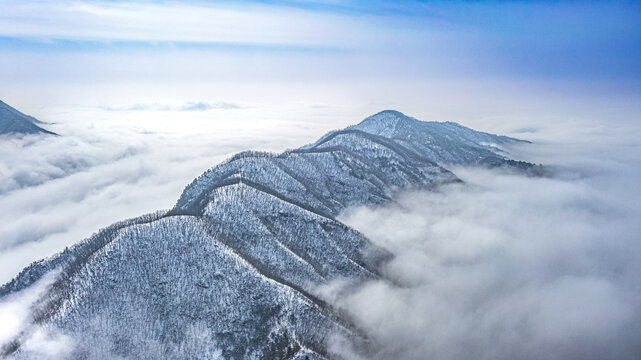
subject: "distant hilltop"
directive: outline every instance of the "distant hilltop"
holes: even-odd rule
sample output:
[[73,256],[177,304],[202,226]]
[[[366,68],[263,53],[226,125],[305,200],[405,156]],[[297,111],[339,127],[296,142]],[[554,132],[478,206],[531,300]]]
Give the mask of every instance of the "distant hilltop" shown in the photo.
[[31,116],[25,114],[19,111],[0,100],[0,135],[11,134],[41,134],[58,135],[45,129],[35,124],[42,124],[42,122]]

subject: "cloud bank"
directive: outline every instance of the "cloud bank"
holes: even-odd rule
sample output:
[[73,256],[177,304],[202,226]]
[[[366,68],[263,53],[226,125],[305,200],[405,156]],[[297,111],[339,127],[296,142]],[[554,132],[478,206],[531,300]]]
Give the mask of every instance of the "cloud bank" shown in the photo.
[[[610,107],[589,108],[592,118],[581,112],[569,112],[570,117],[552,110],[542,113],[522,111],[513,116],[471,117],[470,127],[499,133],[520,130],[536,143],[512,151],[513,157],[545,164],[556,170],[554,178],[536,178],[470,169],[453,169],[467,184],[443,188],[437,192],[401,194],[396,204],[382,209],[355,209],[341,219],[397,255],[385,270],[392,282],[372,282],[354,292],[334,287],[324,290],[330,300],[346,310],[382,346],[379,359],[398,358],[410,359],[507,358],[627,358],[641,351],[634,335],[639,333],[641,287],[637,279],[641,229],[638,224],[641,175],[641,151],[636,107],[614,112]],[[58,252],[113,222],[173,205],[185,184],[232,153],[248,149],[279,150],[302,145],[328,131],[354,122],[358,117],[345,115],[339,108],[306,108],[306,112],[289,108],[214,109],[210,111],[110,111],[94,107],[62,111],[53,118],[52,130],[64,136],[51,138],[0,139],[0,180],[0,281],[7,281],[30,262]],[[51,342],[52,351],[74,345],[64,335],[46,328],[41,343]]]
[[[617,147],[609,142],[609,151],[589,144],[561,147],[533,145],[529,151],[558,165],[554,177],[541,178],[477,169],[453,169],[466,184],[446,186],[434,192],[407,192],[399,194],[394,204],[379,208],[356,208],[343,215],[342,221],[360,230],[374,242],[391,250],[396,257],[384,268],[388,281],[371,282],[354,291],[336,285],[322,290],[334,303],[348,311],[380,347],[377,359],[602,359],[606,358],[633,359],[641,352],[641,286],[639,260],[641,256],[641,211],[639,182],[641,178],[638,147]],[[350,357],[356,356],[335,345],[334,350]]]

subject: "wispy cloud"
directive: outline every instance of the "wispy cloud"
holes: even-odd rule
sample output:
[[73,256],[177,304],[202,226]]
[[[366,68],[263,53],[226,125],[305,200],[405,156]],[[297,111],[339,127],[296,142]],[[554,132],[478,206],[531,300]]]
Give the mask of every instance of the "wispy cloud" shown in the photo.
[[70,343],[70,339],[63,335],[51,332],[44,328],[30,329],[33,325],[33,316],[31,312],[32,307],[48,289],[47,288],[52,284],[59,272],[55,270],[47,274],[33,286],[5,297],[0,303],[0,321],[3,325],[0,329],[0,344],[6,344],[17,337],[19,334],[27,329],[34,335],[30,340],[26,342],[27,350],[33,357],[42,358],[52,358],[63,355],[69,350]]
[[0,36],[19,38],[104,41],[208,44],[227,44],[313,46],[335,45],[341,30],[347,30],[341,16],[330,14],[320,14],[291,7],[276,7],[257,4],[242,8],[223,3],[213,4],[199,3],[167,3],[157,4],[146,2],[62,2],[31,1],[19,3],[5,2],[0,4],[2,8]]
[[[154,51],[204,51],[312,52],[318,57],[327,52],[361,53],[363,61],[411,65],[415,69],[421,64],[425,67],[434,66],[454,73],[470,69],[474,72],[565,77],[616,77],[624,79],[631,74],[639,75],[638,62],[641,52],[636,45],[640,39],[637,4],[581,3],[494,3],[438,2],[427,4],[417,1],[406,1],[399,5],[390,5],[383,2],[301,2],[206,2],[90,2],[0,1],[0,48],[25,51],[41,48],[50,51],[78,50],[91,52]],[[410,56],[420,57],[420,62],[411,62]]]

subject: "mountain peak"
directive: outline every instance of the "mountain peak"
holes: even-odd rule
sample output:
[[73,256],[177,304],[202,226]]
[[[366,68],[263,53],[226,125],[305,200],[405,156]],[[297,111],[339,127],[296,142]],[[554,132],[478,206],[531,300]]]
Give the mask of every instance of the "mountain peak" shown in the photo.
[[370,116],[367,118],[371,118],[384,115],[387,116],[405,117],[409,117],[399,111],[390,109],[386,109],[381,111],[380,112]]
[[405,121],[409,121],[413,122],[418,120],[406,115],[399,111],[395,110],[384,110],[368,117],[362,121],[359,125],[362,124],[372,122],[392,122]]
[[419,121],[400,112],[395,110],[385,110],[368,117],[358,124],[351,128],[374,134],[388,137],[394,133],[399,124],[411,124]]

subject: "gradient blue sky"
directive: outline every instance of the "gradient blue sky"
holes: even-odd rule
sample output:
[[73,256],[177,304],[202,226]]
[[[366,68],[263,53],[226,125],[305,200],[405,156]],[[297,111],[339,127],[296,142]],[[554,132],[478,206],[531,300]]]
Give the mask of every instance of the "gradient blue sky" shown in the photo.
[[611,97],[635,99],[641,94],[641,3],[633,1],[610,2],[558,1],[525,2],[319,1],[137,1],[0,1],[0,98],[46,118],[50,115],[47,106],[77,104],[124,108],[133,104],[204,101],[271,105],[277,108],[296,107],[296,117],[305,118],[310,108],[335,107],[334,115],[357,116],[392,106],[419,116],[460,119],[466,116],[455,107],[467,104],[470,114],[493,115],[487,103],[495,103],[496,114],[505,113],[505,106],[542,97],[555,102],[572,95],[567,101],[582,103]]

